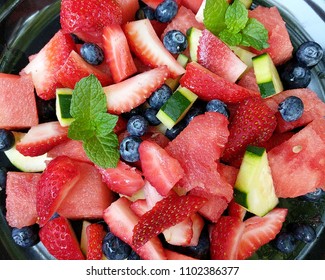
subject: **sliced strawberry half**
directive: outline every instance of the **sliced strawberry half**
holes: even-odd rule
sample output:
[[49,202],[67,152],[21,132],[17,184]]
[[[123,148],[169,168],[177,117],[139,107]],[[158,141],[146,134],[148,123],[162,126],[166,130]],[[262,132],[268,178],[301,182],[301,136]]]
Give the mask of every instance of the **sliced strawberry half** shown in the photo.
[[52,122],[42,123],[32,127],[29,130],[19,142],[17,143],[16,148],[20,153],[26,156],[38,156],[44,154],[56,146],[68,140],[67,131],[68,133],[68,127],[62,127],[58,121],[54,121]]
[[238,255],[238,259],[246,259],[252,255],[262,246],[268,243],[275,238],[280,231],[282,227],[288,212],[288,209],[282,208],[275,208],[263,217],[255,216],[248,219],[244,221],[245,227],[244,232],[239,244]]
[[130,209],[131,201],[124,197],[121,197],[110,205],[104,212],[103,216],[104,220],[108,225],[112,233],[131,246],[142,259],[147,260],[165,260],[166,256],[164,250],[160,241],[158,237],[153,238],[141,247],[136,247],[132,244],[133,230],[139,219],[135,213]]
[[120,114],[126,112],[128,112],[134,108],[145,102],[148,97],[158,88],[160,87],[169,76],[169,69],[165,66],[160,66],[160,67],[144,72],[132,77],[125,80],[119,83],[110,85],[103,88],[106,95],[107,101],[107,105],[109,113]]
[[114,82],[117,83],[131,76],[137,72],[137,69],[132,57],[127,40],[123,31],[120,25],[115,24],[104,27],[103,32],[103,47],[106,61],[109,66]]
[[227,211],[229,216],[237,217],[241,220],[244,220],[244,218],[246,214],[247,210],[242,206],[236,202],[234,201],[236,200],[231,200],[229,204],[228,203],[228,207]]
[[143,187],[145,183],[142,177],[141,172],[134,167],[132,167],[125,163],[120,160],[116,168],[109,168],[105,169],[100,167],[97,167],[102,176],[102,180],[105,182],[109,189],[120,194],[125,194],[123,195],[131,196],[138,191]]
[[160,195],[166,196],[175,185],[184,175],[184,171],[180,164],[176,159],[171,156],[162,148],[158,144],[154,142],[145,140],[140,144],[139,149],[140,158],[142,170],[145,178],[156,188]]
[[271,137],[277,125],[276,119],[273,112],[263,101],[259,96],[254,98],[250,98],[240,102],[234,114],[229,126],[229,135],[222,158],[222,160],[229,163],[242,157],[248,145],[261,145]]
[[140,20],[127,23],[124,28],[125,34],[128,40],[131,50],[147,65],[153,67],[157,67],[162,65],[166,65],[170,71],[173,78],[175,78],[183,74],[184,74],[185,70],[176,60],[170,52],[166,49],[156,33],[149,19]]
[[257,92],[252,91],[233,83],[223,78],[207,69],[199,64],[195,62],[190,62],[186,67],[186,72],[180,80],[180,84],[185,87],[191,90],[196,94],[202,99],[208,101],[214,99],[218,99],[224,102],[229,103],[236,103],[253,96],[259,96],[261,95]]
[[37,185],[36,200],[36,208],[39,219],[38,224],[39,222],[40,227],[44,226],[50,219],[59,207],[62,202],[69,192],[73,187],[80,177],[80,173],[78,168],[71,159],[65,156],[60,156],[50,161],[48,165],[44,171]]
[[81,1],[79,0],[61,0],[60,18],[60,22],[63,30],[67,33],[73,33],[79,31],[89,32],[90,31],[101,31],[104,26],[111,24],[122,24],[122,10],[119,4],[114,0],[100,0],[102,1],[94,0]]
[[41,98],[47,100],[55,98],[55,91],[57,87],[62,87],[57,78],[57,72],[62,66],[65,62],[71,52],[71,51],[75,49],[75,45],[73,40],[70,34],[63,34],[62,30],[59,30],[52,38],[33,58],[29,63],[21,72],[24,73],[31,74],[32,78],[36,91],[37,95]]
[[40,229],[39,235],[41,241],[52,256],[59,260],[84,260],[85,258],[81,250],[77,239],[75,233],[72,228],[69,221],[65,217],[60,216],[49,221],[44,227]]
[[106,232],[104,228],[103,224],[97,223],[91,223],[87,221],[84,221],[82,230],[80,247],[86,257],[87,260],[101,260],[103,256],[102,247],[103,238],[105,237]]
[[57,73],[57,78],[60,84],[61,84],[65,87],[74,89],[76,83],[81,79],[90,75],[91,74],[95,75],[100,82],[102,86],[106,86],[113,83],[112,77],[108,74],[102,71],[98,68],[87,63],[76,51],[72,51],[67,59],[65,63],[59,70]]
[[210,249],[211,259],[218,260],[236,260],[237,258],[239,245],[241,241],[244,231],[245,225],[240,219],[236,217],[226,216],[222,216],[217,223],[213,224],[210,229]]
[[176,194],[171,194],[163,199],[157,202],[153,208],[140,217],[139,221],[136,225],[133,230],[133,238],[132,243],[134,247],[138,248],[142,246],[152,238],[156,236],[166,229],[179,223],[191,215],[197,212],[200,208],[206,202],[205,198],[194,196],[193,195],[179,196]]

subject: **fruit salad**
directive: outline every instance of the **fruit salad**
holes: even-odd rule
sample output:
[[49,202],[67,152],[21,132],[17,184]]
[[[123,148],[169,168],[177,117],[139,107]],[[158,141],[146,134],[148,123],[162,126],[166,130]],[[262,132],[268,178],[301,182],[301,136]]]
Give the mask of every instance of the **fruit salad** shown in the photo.
[[17,74],[0,73],[0,150],[11,165],[0,167],[0,187],[5,218],[10,228],[14,242],[21,247],[43,246],[53,258],[63,260],[123,260],[201,260],[241,260],[259,258],[289,258],[298,250],[315,241],[323,213],[325,172],[325,104],[316,92],[309,88],[313,69],[323,59],[323,50],[317,42],[306,41],[294,49],[284,20],[277,7],[256,6],[249,0],[125,0],[61,0],[60,5],[59,29],[39,50],[28,57],[28,61]]

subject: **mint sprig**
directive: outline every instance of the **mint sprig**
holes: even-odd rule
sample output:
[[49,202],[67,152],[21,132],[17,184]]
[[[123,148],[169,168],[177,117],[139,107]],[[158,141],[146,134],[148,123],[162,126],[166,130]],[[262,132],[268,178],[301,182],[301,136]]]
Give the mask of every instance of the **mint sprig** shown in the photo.
[[[264,25],[254,18],[248,18],[248,11],[244,4],[239,0],[235,0],[230,6],[226,0],[207,0],[204,12],[204,23],[206,28],[227,44],[231,46],[250,46],[258,50],[261,50],[268,47],[268,32]],[[218,8],[220,10],[214,10]]]
[[73,91],[70,109],[70,113],[74,120],[71,124],[68,131],[68,137],[71,139],[82,141],[84,150],[89,159],[97,165],[104,168],[112,168],[116,167],[120,156],[118,149],[118,140],[116,135],[113,131],[118,119],[118,116],[107,113],[107,100],[101,85],[97,78],[93,74],[80,80],[76,85]]

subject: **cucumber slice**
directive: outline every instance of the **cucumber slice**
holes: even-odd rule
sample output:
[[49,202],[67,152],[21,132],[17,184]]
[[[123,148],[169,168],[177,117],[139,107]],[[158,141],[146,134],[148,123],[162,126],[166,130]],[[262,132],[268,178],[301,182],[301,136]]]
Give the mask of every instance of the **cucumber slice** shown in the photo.
[[236,46],[229,46],[232,51],[247,65],[247,69],[253,67],[253,63],[252,58],[256,56],[257,55],[243,48]]
[[241,164],[234,189],[234,197],[235,201],[244,207],[250,212],[259,216],[264,216],[277,205],[279,201],[275,193],[271,171],[269,165],[265,148],[262,148],[253,146],[249,146],[246,151]]
[[283,86],[277,70],[271,58],[267,52],[258,56],[252,58],[255,76],[256,76],[256,80],[260,90],[261,96],[265,98],[272,96],[282,91],[283,91]]
[[160,109],[156,115],[159,120],[169,129],[170,129],[183,118],[188,111],[191,107],[196,99],[197,99],[197,95],[188,89],[184,87],[179,87],[167,101]]
[[[16,144],[12,148],[4,152],[6,156],[11,163],[13,165],[18,169],[24,172],[43,172],[46,167],[46,160],[48,160],[47,154],[41,155],[42,156],[31,157],[22,155],[16,148]],[[13,133],[15,137],[15,143],[17,143],[25,134],[26,133],[18,132],[13,132]]]
[[70,113],[70,107],[72,96],[72,94],[73,90],[68,88],[60,88],[56,90],[56,113],[59,123],[60,121],[61,126],[68,126],[72,123],[73,119]]
[[191,27],[187,32],[188,43],[189,45],[190,57],[192,61],[197,61],[197,54],[199,43],[200,38],[202,34],[202,31],[194,27]]
[[251,6],[253,1],[251,0],[238,0],[243,4],[244,4],[247,9],[249,9]]
[[[165,81],[166,84],[174,91],[176,90],[179,85],[179,81],[181,77],[180,75],[178,78],[174,79],[170,78]],[[186,55],[182,54],[179,54],[177,58],[178,63],[185,68],[189,60],[189,59]]]

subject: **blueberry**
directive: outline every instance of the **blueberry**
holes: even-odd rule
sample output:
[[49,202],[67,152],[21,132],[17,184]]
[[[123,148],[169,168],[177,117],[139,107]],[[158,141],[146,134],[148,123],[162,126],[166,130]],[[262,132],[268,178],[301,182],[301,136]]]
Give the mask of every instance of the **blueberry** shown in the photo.
[[151,107],[158,110],[162,107],[165,102],[170,98],[172,94],[172,90],[170,87],[165,84],[163,85],[151,94],[152,95],[148,98],[148,102]]
[[306,88],[309,84],[311,80],[311,72],[309,68],[298,62],[294,60],[290,60],[282,69],[281,68],[280,75],[284,88],[289,89],[302,88]]
[[306,194],[302,196],[301,195],[301,199],[314,202],[317,201],[319,201],[323,196],[325,192],[320,188],[318,188],[313,192],[311,192]]
[[14,135],[10,130],[4,129],[0,129],[0,152],[6,151],[13,147],[15,143],[15,139]]
[[4,190],[6,186],[7,173],[7,169],[4,167],[0,167],[0,192]]
[[38,111],[39,121],[41,123],[55,121],[57,121],[55,99],[48,100],[44,100],[38,97],[36,97],[37,113]]
[[138,149],[140,144],[142,141],[143,140],[139,137],[135,136],[127,136],[121,141],[120,146],[120,154],[123,159],[128,162],[135,162],[139,160],[139,153]]
[[316,234],[315,229],[311,226],[307,224],[303,223],[293,223],[288,225],[288,231],[289,229],[292,233],[295,239],[303,242],[308,243],[313,242],[316,238]]
[[288,122],[294,121],[299,119],[302,115],[304,111],[304,106],[303,101],[298,97],[294,96],[290,96],[286,98],[279,104],[278,109],[283,119]]
[[13,228],[12,231],[12,237],[15,243],[20,246],[23,247],[31,247],[35,245],[39,242],[39,228],[37,224],[34,224],[34,225],[22,227],[23,228]]
[[187,126],[193,119],[193,118],[199,115],[204,113],[204,108],[198,105],[199,106],[193,105],[189,110],[184,117],[184,120]]
[[217,112],[222,114],[228,118],[229,118],[229,112],[226,104],[220,100],[216,99],[209,101],[206,106],[206,111],[209,112]]
[[309,41],[304,43],[299,46],[295,55],[298,62],[299,62],[307,67],[312,67],[318,64],[322,58],[324,53],[324,52],[321,46],[317,43],[312,41]]
[[164,1],[160,3],[157,7],[155,11],[155,17],[157,21],[162,22],[164,23],[169,22],[175,17],[178,11],[178,5],[175,1],[171,0],[164,0]]
[[83,59],[87,62],[92,65],[99,65],[103,62],[104,58],[104,54],[102,49],[97,45],[93,43],[84,43],[81,48],[80,51],[80,53]]
[[155,10],[148,6],[145,6],[138,9],[135,16],[136,20],[146,19],[153,20],[155,19]]
[[139,256],[133,249],[127,258],[127,260],[141,260],[140,256]]
[[287,232],[281,232],[283,233],[279,233],[276,238],[275,238],[273,243],[276,249],[283,253],[287,253],[285,254],[291,253],[293,252],[296,246],[296,240],[292,234]]
[[148,122],[143,116],[139,115],[135,115],[130,118],[127,123],[127,131],[128,131],[130,135],[137,136],[143,136],[146,132],[148,128]]
[[122,114],[123,117],[128,120],[129,119],[133,116],[138,115],[143,115],[144,111],[145,110],[143,105],[142,104],[130,110],[129,112],[123,113]]
[[172,140],[176,138],[186,126],[187,125],[184,119],[183,119],[172,127],[171,129],[167,129],[165,133],[165,136],[170,140]]
[[155,126],[159,125],[161,122],[156,116],[156,115],[158,112],[158,110],[150,107],[146,109],[145,108],[144,115],[144,116],[150,125]]
[[110,232],[108,232],[105,236],[102,243],[102,250],[104,255],[110,260],[123,260],[127,258],[130,254],[132,250],[130,246],[126,243],[114,235]]
[[177,30],[169,30],[165,35],[163,39],[163,43],[165,47],[170,53],[174,54],[178,54],[182,53],[186,49],[188,45],[188,41],[186,35],[184,35],[181,31]]

